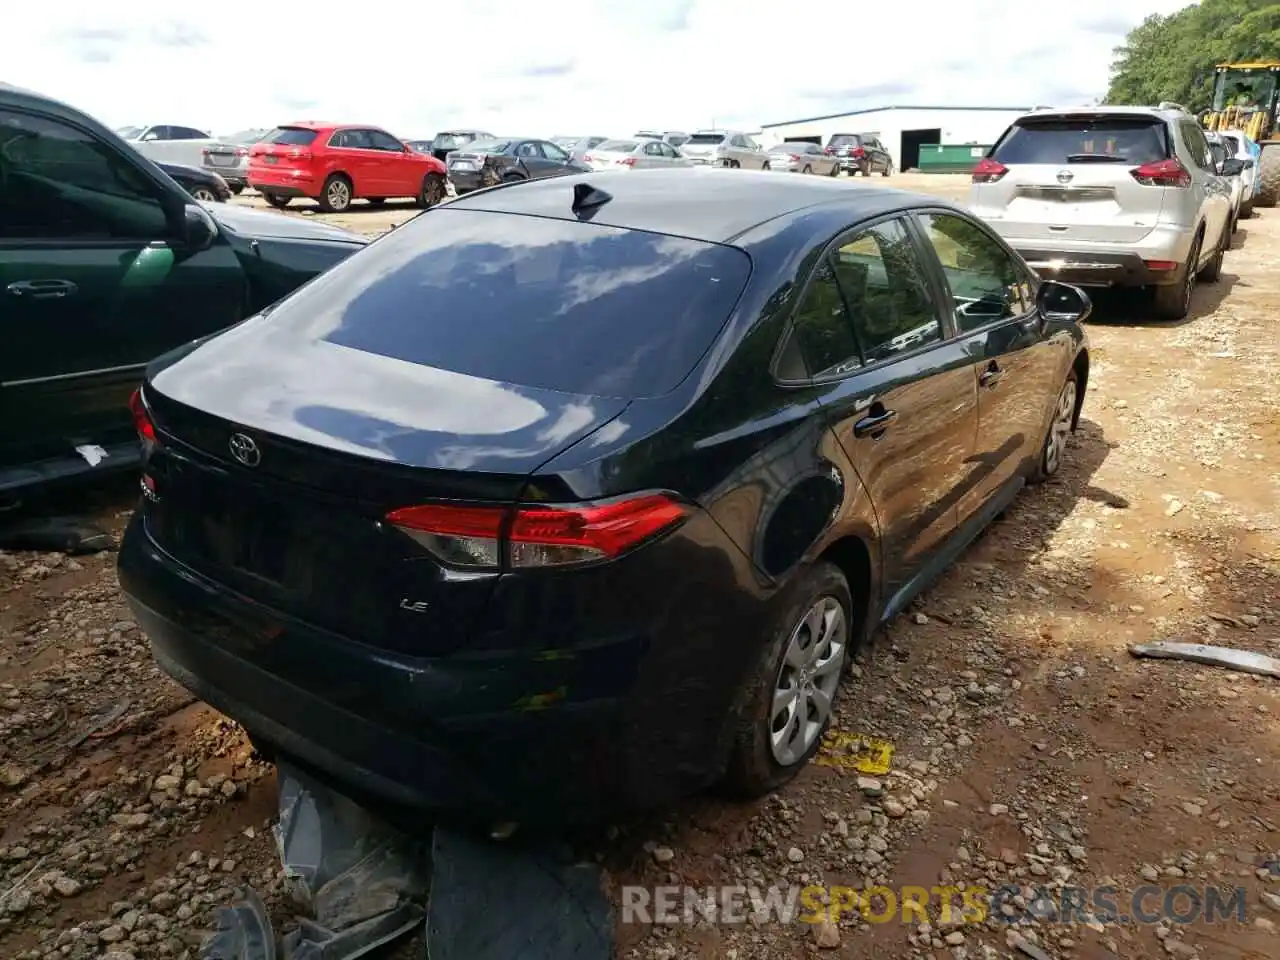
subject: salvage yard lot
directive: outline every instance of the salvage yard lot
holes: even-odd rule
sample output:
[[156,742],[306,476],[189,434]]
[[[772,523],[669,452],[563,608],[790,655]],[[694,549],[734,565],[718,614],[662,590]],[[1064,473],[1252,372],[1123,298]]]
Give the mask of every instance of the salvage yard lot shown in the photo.
[[[1160,638],[1208,642],[1280,655],[1280,210],[1267,210],[1243,224],[1219,283],[1197,289],[1192,319],[1180,325],[1149,323],[1138,297],[1100,297],[1090,328],[1093,362],[1081,426],[1059,478],[1029,491],[884,635],[847,681],[837,728],[882,737],[895,744],[891,772],[873,784],[842,768],[814,765],[775,797],[744,807],[705,797],[581,842],[609,868],[611,885],[884,886],[1115,885],[1122,901],[1141,885],[1244,888],[1245,922],[1121,926],[1030,924],[1017,930],[1050,957],[1276,957],[1280,951],[1280,683],[1202,666],[1131,659],[1126,645]],[[238,730],[160,675],[116,588],[113,553],[75,558],[55,554],[0,553],[0,958],[193,957],[216,909],[247,883],[265,894],[282,922],[287,913],[270,824],[275,812],[274,773],[256,758]],[[870,924],[851,911],[836,930],[801,924],[618,925],[618,956],[641,958],[790,958],[818,950],[843,958],[1042,956],[1010,946],[1010,925]],[[407,221],[416,209],[391,205],[321,218],[370,235]],[[967,177],[901,175],[890,183],[962,200]],[[118,532],[131,504],[125,492],[93,501]],[[421,957],[421,942],[400,947],[394,956]],[[882,186],[849,179],[851,190]]]

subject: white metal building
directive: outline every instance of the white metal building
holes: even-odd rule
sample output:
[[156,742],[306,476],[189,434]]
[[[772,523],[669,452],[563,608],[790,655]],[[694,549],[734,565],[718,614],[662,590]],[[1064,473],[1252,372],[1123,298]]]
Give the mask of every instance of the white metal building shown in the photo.
[[875,135],[891,152],[896,170],[906,170],[917,166],[920,147],[927,144],[992,144],[1015,118],[1029,111],[1031,107],[952,107],[930,106],[887,106],[844,113],[763,125],[759,143],[766,148],[788,140],[807,140],[825,145],[829,137],[838,133]]

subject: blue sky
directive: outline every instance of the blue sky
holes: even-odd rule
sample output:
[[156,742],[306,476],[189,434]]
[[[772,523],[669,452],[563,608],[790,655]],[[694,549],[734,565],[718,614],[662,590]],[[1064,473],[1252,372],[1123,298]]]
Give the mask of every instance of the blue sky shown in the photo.
[[514,0],[412,3],[408,0],[317,1],[271,7],[249,4],[191,4],[137,0],[123,4],[50,0],[19,5],[5,15],[7,42],[0,79],[63,99],[113,126],[176,122],[221,134],[303,118],[378,124],[407,139],[469,125],[516,135],[594,134],[627,135],[642,127],[689,130],[713,125],[755,130],[761,124],[886,104],[995,105],[1083,103],[1104,92],[1113,48],[1150,12],[1168,13],[1186,4],[1159,0],[1079,0],[1051,5],[1043,0],[918,0],[908,3],[789,3],[761,0],[570,0],[560,5]]

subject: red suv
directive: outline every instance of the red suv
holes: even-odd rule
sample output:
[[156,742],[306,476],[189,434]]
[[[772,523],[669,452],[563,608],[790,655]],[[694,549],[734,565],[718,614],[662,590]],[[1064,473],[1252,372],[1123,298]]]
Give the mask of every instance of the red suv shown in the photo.
[[247,177],[250,186],[261,193],[270,205],[283,209],[294,197],[314,198],[325,212],[339,212],[348,209],[353,199],[366,199],[375,205],[393,197],[412,197],[424,208],[444,200],[446,193],[446,167],[438,158],[416,152],[385,131],[375,127],[307,122],[280,126],[251,147]]

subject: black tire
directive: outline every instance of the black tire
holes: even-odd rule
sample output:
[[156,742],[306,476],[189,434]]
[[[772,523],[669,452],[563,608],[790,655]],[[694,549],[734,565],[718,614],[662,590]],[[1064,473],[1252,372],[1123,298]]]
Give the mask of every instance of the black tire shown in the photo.
[[277,194],[264,192],[262,195],[267,204],[277,209],[285,209],[289,204],[292,198]]
[[[793,762],[782,766],[775,757],[770,743],[773,696],[791,638],[815,604],[824,598],[834,599],[843,612],[845,628],[837,675],[841,680],[847,665],[854,631],[852,595],[844,574],[831,563],[819,562],[796,576],[778,607],[778,613],[760,650],[757,661],[745,680],[735,704],[732,751],[723,784],[731,793],[744,798],[758,797],[776,789],[792,779],[805,766],[820,747],[829,722],[824,724],[810,746]],[[837,686],[832,697],[831,716],[838,702],[839,690]]]
[[503,174],[501,178],[501,182],[506,183],[512,183],[524,181],[527,178],[516,172],[510,171]]
[[811,165],[807,165],[802,169],[801,173],[807,175],[811,175],[813,172]]
[[765,161],[762,165],[761,170],[764,171],[771,171],[771,166],[769,162]]
[[324,182],[318,202],[322,211],[330,213],[340,213],[348,210],[354,197],[354,193],[350,179],[343,174],[336,173],[330,175]]
[[198,186],[193,188],[190,192],[193,199],[204,202],[217,202],[221,199],[217,195],[211,188],[203,186]]
[[[1062,465],[1066,438],[1076,430],[1076,410],[1079,405],[1079,387],[1077,375],[1074,368],[1068,375],[1059,391],[1042,447],[1040,458],[1034,472],[1029,479],[1029,483],[1042,483],[1059,472]],[[1065,412],[1069,417],[1069,425],[1065,430],[1061,418]],[[1063,398],[1070,391],[1069,400]]]
[[833,166],[831,171],[829,175],[833,178],[838,178],[841,171],[840,166],[838,161]]
[[1159,319],[1173,321],[1185,319],[1189,313],[1191,300],[1196,278],[1195,265],[1198,259],[1203,239],[1203,234],[1196,236],[1187,262],[1180,266],[1175,282],[1158,286],[1153,289],[1153,311]]
[[731,169],[736,169],[740,168],[740,163],[737,161],[732,159],[728,161],[728,167]]
[[380,206],[386,203],[386,198],[382,197],[371,197],[366,199],[370,206]]
[[232,185],[230,187],[232,194],[238,196],[245,190],[245,186],[242,184],[238,184]]
[[1196,278],[1197,282],[1208,283],[1217,282],[1220,278],[1226,249],[1229,249],[1232,225],[1228,224],[1224,229],[1223,233],[1214,256],[1204,268],[1199,271]]
[[446,196],[445,178],[441,175],[432,173],[424,176],[417,201],[417,205],[423,209],[427,209],[443,201]]
[[1267,144],[1262,146],[1258,162],[1259,191],[1253,199],[1254,206],[1265,207],[1274,207],[1280,197],[1280,144]]
[[1250,219],[1253,215],[1254,199],[1251,197],[1242,201],[1238,219]]
[[882,177],[887,177],[891,176],[893,168],[890,161],[881,172]]

